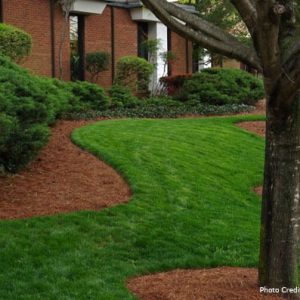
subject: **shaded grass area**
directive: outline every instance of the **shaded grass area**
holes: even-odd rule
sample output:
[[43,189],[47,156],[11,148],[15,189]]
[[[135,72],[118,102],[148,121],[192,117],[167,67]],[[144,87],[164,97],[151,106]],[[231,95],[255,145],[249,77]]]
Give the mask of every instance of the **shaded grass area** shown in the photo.
[[263,151],[263,139],[236,127],[233,122],[241,119],[248,120],[255,117],[241,117],[163,120],[120,120],[99,122],[76,130],[72,137],[75,143],[107,161],[123,174],[132,187],[133,197],[130,203],[96,212],[83,212],[15,221],[0,221],[0,299],[135,299],[126,288],[126,278],[141,274],[180,268],[195,268],[221,266],[256,266],[258,261],[260,200],[250,189],[262,181]]

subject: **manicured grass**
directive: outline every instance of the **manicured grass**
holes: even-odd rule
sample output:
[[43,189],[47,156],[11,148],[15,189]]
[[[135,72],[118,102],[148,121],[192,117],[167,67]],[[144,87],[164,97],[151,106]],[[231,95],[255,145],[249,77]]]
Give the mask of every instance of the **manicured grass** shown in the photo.
[[260,200],[250,189],[261,182],[263,162],[263,139],[238,128],[232,123],[240,119],[249,119],[252,117],[158,120],[120,120],[99,122],[75,131],[72,139],[84,148],[104,159],[120,171],[132,187],[133,197],[130,203],[106,209],[100,212],[83,212],[15,221],[0,221],[0,299],[104,299],[134,299],[125,286],[126,278],[140,274],[180,268],[196,268],[226,265],[235,266],[256,266],[258,261]]

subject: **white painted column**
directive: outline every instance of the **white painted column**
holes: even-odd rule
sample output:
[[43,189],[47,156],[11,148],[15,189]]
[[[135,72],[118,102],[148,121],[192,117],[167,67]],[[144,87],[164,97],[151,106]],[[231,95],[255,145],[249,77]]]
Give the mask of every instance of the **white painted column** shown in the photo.
[[163,76],[167,76],[168,72],[168,66],[165,66],[165,64],[161,56],[161,54],[167,51],[167,46],[168,40],[167,31],[168,33],[167,27],[163,24],[159,22],[149,22],[148,31],[148,39],[156,39],[160,41],[160,45],[159,50],[155,59],[156,69],[154,72],[154,75],[152,79],[153,80],[151,84],[150,85],[151,90],[155,84],[159,83],[159,79]]

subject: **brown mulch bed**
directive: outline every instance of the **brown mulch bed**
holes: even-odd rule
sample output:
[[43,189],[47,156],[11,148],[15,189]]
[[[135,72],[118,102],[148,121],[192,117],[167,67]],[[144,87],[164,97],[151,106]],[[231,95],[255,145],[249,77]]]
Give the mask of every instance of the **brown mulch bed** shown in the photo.
[[260,294],[258,284],[258,275],[256,269],[248,268],[221,267],[221,268],[194,270],[176,270],[169,272],[143,276],[131,279],[127,282],[127,286],[140,300],[254,300],[258,299],[273,300],[284,299],[274,294]]
[[253,132],[260,136],[265,137],[265,122],[263,121],[248,121],[244,122],[240,122],[236,124],[241,128],[245,129],[251,132]]
[[128,202],[131,195],[130,189],[124,180],[113,169],[97,158],[74,145],[70,140],[70,134],[76,128],[88,124],[88,122],[82,121],[59,121],[52,130],[52,134],[50,142],[41,152],[37,159],[30,164],[31,165],[19,174],[7,177],[0,177],[0,219],[9,219],[24,218],[38,216],[51,215],[64,212],[72,212],[80,210],[97,210],[121,203]]

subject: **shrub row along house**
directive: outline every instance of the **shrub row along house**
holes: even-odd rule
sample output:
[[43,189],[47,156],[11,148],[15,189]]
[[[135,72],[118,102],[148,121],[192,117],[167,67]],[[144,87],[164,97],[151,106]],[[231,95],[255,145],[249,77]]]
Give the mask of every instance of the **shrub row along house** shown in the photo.
[[[72,74],[72,52],[78,54],[79,67],[75,79],[91,81],[90,75],[84,68],[85,54],[97,51],[104,51],[110,53],[110,61],[109,68],[101,74],[98,83],[105,88],[110,87],[114,80],[116,64],[121,57],[131,55],[136,55],[141,57],[148,58],[148,53],[140,45],[147,39],[160,40],[159,52],[155,59],[156,68],[153,80],[157,81],[163,75],[173,75],[189,73],[193,72],[192,59],[192,43],[171,31],[164,25],[147,9],[138,0],[74,0],[70,14],[70,20],[62,53],[62,78],[70,81]],[[52,77],[59,77],[59,56],[64,18],[61,7],[57,4],[58,0],[0,0],[0,20],[5,23],[13,25],[29,33],[32,37],[33,45],[31,54],[22,64],[37,74]],[[175,58],[171,65],[166,66],[165,62],[160,54],[171,50]],[[188,10],[193,10],[193,6],[183,6]]]

